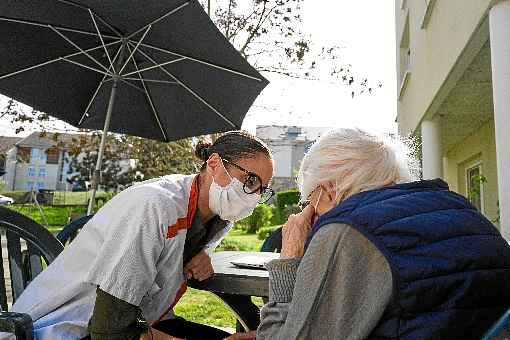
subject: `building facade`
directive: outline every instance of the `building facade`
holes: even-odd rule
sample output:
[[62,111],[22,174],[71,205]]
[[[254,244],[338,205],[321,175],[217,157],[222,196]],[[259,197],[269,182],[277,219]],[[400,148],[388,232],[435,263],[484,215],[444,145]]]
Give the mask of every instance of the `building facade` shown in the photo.
[[322,134],[332,128],[287,126],[265,125],[256,127],[256,136],[264,141],[272,151],[274,159],[274,174],[272,186],[275,191],[286,190],[296,188],[296,176],[305,153],[316,139]]
[[468,197],[473,204],[491,220],[497,224],[506,238],[510,239],[510,36],[510,0],[478,0],[474,1],[458,0],[395,0],[397,49],[398,109],[397,121],[401,135],[413,135],[421,140],[423,177],[427,179],[440,177],[446,180],[452,189]]
[[[68,151],[71,146],[81,135],[69,134],[59,134],[55,141],[52,134],[47,134],[43,137],[40,132],[35,132],[26,137],[15,140],[10,137],[0,137],[0,151],[3,151],[0,160],[0,167],[6,172],[0,178],[4,183],[4,190],[9,191],[14,190],[29,191],[42,189],[56,191],[69,191],[73,190],[73,185],[67,180],[75,174],[70,172],[72,158],[69,154]],[[122,172],[130,170],[134,167],[134,161],[126,157],[120,160],[118,164]],[[81,154],[77,156],[79,162],[84,155]],[[88,186],[88,181],[84,186]],[[81,190],[86,189],[82,186]]]
[[72,189],[71,185],[66,181],[68,173],[70,160],[67,153],[66,147],[73,137],[73,135],[64,134],[59,136],[59,142],[54,141],[51,136],[42,137],[39,132],[35,132],[24,138],[19,140],[6,152],[5,161],[5,169],[6,173],[3,177],[6,186],[5,190],[34,190],[42,189],[64,191],[68,191]]

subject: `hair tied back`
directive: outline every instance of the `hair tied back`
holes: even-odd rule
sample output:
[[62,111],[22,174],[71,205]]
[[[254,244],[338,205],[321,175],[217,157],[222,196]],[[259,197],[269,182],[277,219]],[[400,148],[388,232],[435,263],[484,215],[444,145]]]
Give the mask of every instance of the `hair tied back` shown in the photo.
[[208,159],[210,155],[211,145],[211,143],[204,141],[199,141],[196,147],[195,152],[196,157],[198,157],[201,161],[206,162]]

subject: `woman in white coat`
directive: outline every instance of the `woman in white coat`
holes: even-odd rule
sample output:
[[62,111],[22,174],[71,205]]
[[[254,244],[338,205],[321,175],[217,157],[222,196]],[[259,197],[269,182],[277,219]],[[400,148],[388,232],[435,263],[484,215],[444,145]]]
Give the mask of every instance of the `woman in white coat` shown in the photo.
[[195,153],[204,162],[201,171],[195,175],[171,175],[147,181],[124,190],[102,207],[84,227],[76,239],[61,253],[59,257],[31,283],[15,303],[12,311],[29,313],[34,321],[34,334],[37,339],[47,340],[70,339],[173,339],[169,334],[179,338],[196,339],[224,338],[227,334],[210,327],[194,324],[174,316],[172,309],[186,289],[186,281],[191,277],[202,281],[214,274],[209,255],[229,230],[234,222],[250,215],[257,204],[268,200],[273,193],[269,186],[273,170],[272,156],[266,145],[255,137],[240,131],[231,131],[221,136],[212,144],[199,143]]

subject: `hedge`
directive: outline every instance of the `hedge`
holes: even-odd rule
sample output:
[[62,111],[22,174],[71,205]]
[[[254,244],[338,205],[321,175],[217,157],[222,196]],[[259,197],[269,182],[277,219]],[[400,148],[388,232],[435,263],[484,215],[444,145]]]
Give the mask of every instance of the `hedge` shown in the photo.
[[271,225],[271,219],[273,215],[273,211],[272,211],[271,207],[265,204],[261,204],[256,207],[251,215],[242,220],[238,222],[238,226],[242,229],[247,233],[252,234],[256,233],[260,229]]
[[276,204],[277,208],[283,211],[284,208],[290,205],[294,205],[298,204],[300,196],[299,190],[295,189],[291,189],[293,190],[282,191],[277,193],[276,198]]
[[260,240],[265,240],[272,232],[281,227],[282,227],[281,225],[277,225],[275,226],[265,227],[258,230],[257,233],[257,238]]

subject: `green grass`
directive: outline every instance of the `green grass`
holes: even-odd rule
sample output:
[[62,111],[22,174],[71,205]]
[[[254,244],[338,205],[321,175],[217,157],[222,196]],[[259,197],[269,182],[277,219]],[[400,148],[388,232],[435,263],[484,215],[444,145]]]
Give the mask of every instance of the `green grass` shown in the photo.
[[[211,293],[190,288],[186,292],[175,307],[174,310],[175,314],[185,318],[187,320],[203,324],[229,328],[235,328],[236,322],[234,315],[232,313],[220,299]],[[257,306],[261,307],[263,303],[261,298],[255,297],[251,299]]]
[[64,206],[60,207],[50,206],[41,206],[44,216],[44,218],[37,206],[29,204],[25,204],[23,205],[10,205],[6,207],[11,209],[32,219],[41,225],[46,226],[46,220],[48,224],[48,229],[52,232],[58,232],[68,223],[70,215],[72,214],[86,215],[86,207],[82,206],[68,207]]
[[[228,234],[225,239],[227,241],[231,241],[237,244],[241,245],[241,251],[259,251],[262,245],[263,241],[258,239],[256,234],[247,234],[243,231],[238,229],[233,229]],[[223,249],[221,245],[218,248],[218,250],[229,250],[227,249]]]
[[[54,205],[79,205],[81,204],[86,205],[90,196],[91,192],[55,192],[53,202]],[[96,199],[107,196],[109,194],[106,192],[96,192]]]

